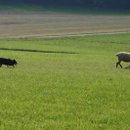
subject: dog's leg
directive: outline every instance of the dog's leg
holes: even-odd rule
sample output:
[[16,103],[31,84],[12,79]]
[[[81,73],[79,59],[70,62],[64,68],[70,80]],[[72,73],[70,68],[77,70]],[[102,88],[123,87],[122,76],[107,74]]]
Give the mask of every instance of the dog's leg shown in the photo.
[[116,63],[116,67],[117,69],[118,65],[122,68],[121,61],[119,61]]
[[124,68],[126,69],[130,69],[130,65],[129,65]]

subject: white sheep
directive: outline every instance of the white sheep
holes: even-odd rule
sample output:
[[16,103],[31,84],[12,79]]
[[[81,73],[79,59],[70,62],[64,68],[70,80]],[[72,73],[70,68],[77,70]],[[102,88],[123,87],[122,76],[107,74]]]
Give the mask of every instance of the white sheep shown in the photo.
[[[130,62],[130,53],[126,52],[120,52],[115,55],[118,57],[118,62],[116,64],[116,68],[117,68],[119,64],[122,69],[121,61],[122,63],[122,61],[126,62]],[[126,68],[130,68],[130,64],[129,66],[125,67]]]

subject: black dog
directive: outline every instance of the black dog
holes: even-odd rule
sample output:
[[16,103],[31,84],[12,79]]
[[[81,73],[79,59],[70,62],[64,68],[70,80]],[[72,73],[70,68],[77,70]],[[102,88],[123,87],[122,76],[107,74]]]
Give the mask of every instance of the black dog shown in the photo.
[[17,64],[16,60],[13,60],[4,58],[0,58],[0,67],[3,65],[7,65],[7,68],[9,66],[13,66],[13,68],[16,64],[17,66]]

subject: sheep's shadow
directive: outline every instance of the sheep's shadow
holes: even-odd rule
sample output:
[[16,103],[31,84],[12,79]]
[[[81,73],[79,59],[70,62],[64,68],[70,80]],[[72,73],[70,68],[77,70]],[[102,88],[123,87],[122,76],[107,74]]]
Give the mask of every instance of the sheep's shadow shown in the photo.
[[18,51],[29,52],[42,53],[55,53],[68,54],[79,54],[75,52],[59,51],[54,51],[44,50],[40,50],[28,49],[24,49],[10,48],[0,48],[0,50],[11,51]]

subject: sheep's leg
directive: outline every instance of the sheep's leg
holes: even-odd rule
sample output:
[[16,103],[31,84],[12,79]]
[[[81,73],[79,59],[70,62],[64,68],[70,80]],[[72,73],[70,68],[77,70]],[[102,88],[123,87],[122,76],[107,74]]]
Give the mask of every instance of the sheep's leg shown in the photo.
[[122,68],[122,67],[121,63],[120,65],[121,61],[118,61],[116,64],[116,68],[117,68],[119,64],[121,68]]

